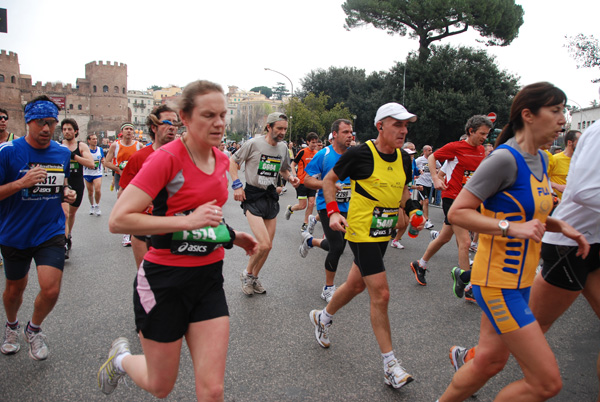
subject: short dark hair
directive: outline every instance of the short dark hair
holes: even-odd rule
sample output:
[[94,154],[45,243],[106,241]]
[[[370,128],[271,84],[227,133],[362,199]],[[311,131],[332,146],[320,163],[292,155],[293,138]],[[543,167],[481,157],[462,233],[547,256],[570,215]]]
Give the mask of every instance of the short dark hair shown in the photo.
[[474,115],[468,120],[465,126],[465,133],[469,136],[471,135],[470,130],[477,131],[480,127],[485,125],[491,129],[493,126],[493,124],[486,116],[482,115]]
[[313,140],[319,140],[319,136],[315,133],[313,132],[311,132],[307,134],[306,141],[309,142]]
[[153,127],[157,127],[155,120],[158,121],[160,120],[160,114],[164,112],[173,112],[177,113],[175,110],[165,104],[159,106],[154,108],[151,113],[146,120],[146,124],[148,128],[148,132],[153,141],[155,140],[155,134],[152,129]]
[[79,128],[77,123],[74,119],[70,118],[66,118],[62,120],[60,124],[62,131],[63,126],[66,124],[70,124],[76,132],[75,137],[77,137],[79,133]]
[[333,122],[331,130],[332,134],[334,132],[338,132],[340,124],[343,123],[351,126],[352,124],[352,122],[350,120],[346,119],[338,119]]
[[565,145],[569,145],[568,144],[569,141],[573,142],[576,140],[577,134],[578,133],[580,133],[580,131],[576,130],[570,130],[565,134],[564,139]]
[[88,134],[86,140],[89,141],[92,136],[96,136],[97,138],[97,134],[93,132],[93,133]]
[[8,118],[8,113],[4,108],[0,108],[0,113],[2,113],[6,115]]

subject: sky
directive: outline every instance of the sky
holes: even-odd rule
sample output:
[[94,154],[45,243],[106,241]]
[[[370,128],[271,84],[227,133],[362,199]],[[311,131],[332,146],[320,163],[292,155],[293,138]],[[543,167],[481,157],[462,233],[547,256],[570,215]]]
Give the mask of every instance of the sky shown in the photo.
[[[0,8],[8,9],[8,34],[0,33],[0,49],[18,53],[21,73],[31,75],[33,81],[75,83],[77,78],[85,78],[85,64],[94,61],[116,61],[128,65],[128,90],[143,90],[153,85],[166,86],[172,85],[181,86],[198,79],[207,79],[221,84],[225,90],[232,84],[245,91],[257,86],[273,87],[279,82],[290,83],[286,77],[264,69],[267,67],[285,74],[293,84],[294,92],[300,88],[301,80],[312,70],[334,67],[356,67],[370,73],[374,71],[387,71],[397,62],[404,61],[409,53],[417,51],[419,42],[367,26],[346,31],[344,27],[345,14],[341,8],[342,0],[230,0],[208,1],[105,0],[92,2],[88,0],[0,0]],[[600,26],[596,10],[598,0],[516,0],[525,10],[524,22],[517,37],[509,47],[486,47],[475,41],[480,36],[472,30],[438,43],[486,48],[496,59],[499,68],[519,77],[521,85],[547,80],[566,92],[570,104],[581,107],[589,107],[591,101],[599,99],[599,84],[592,84],[591,79],[600,78],[600,69],[577,69],[565,46],[565,37],[582,33],[600,38]]]

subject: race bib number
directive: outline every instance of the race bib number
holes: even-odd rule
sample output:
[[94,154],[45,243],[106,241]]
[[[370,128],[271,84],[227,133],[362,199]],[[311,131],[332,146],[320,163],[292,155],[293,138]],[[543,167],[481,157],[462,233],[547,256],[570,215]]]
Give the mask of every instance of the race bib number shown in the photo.
[[213,251],[227,243],[231,242],[231,237],[227,226],[222,222],[218,227],[205,227],[189,231],[185,230],[173,233],[171,243],[171,253],[177,255],[204,256],[209,254]]
[[[22,200],[36,200],[54,198],[60,198],[63,192],[65,175],[64,172],[64,166],[61,164],[53,164],[32,163],[28,164],[30,169],[38,165],[46,170],[47,175],[44,181],[22,191]],[[28,170],[22,170],[21,173],[26,174]]]
[[71,172],[77,172],[79,170],[80,166],[80,164],[74,160],[71,160],[70,163],[70,168]]
[[422,172],[425,173],[430,173],[429,165],[427,164],[425,164],[422,169]]
[[336,194],[336,202],[341,203],[347,203],[350,201],[351,195],[351,186],[350,184],[342,183],[342,187],[341,190],[337,191]]
[[94,169],[97,170],[99,168],[100,162],[101,161],[97,160],[94,163]]
[[381,237],[390,236],[394,227],[396,226],[398,219],[398,208],[389,208],[375,207],[373,211],[372,221],[370,229],[370,237]]
[[468,182],[473,175],[475,171],[471,170],[465,170],[463,174],[462,183],[463,186]]
[[281,168],[281,157],[275,156],[261,155],[258,167],[257,175],[265,177],[277,177]]

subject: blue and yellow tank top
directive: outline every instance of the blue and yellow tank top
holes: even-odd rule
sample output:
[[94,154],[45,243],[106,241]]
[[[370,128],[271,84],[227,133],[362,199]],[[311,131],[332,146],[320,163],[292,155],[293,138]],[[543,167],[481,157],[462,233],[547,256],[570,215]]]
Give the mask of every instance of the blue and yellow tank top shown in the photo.
[[395,151],[397,155],[395,162],[387,162],[381,158],[372,141],[366,141],[372,153],[374,162],[373,172],[369,178],[358,180],[351,179],[351,193],[345,238],[353,242],[386,242],[390,240],[392,229],[396,226],[400,204],[406,180],[401,154],[399,150]]
[[[528,239],[521,239],[484,234],[480,234],[478,250],[472,268],[471,281],[474,285],[511,289],[519,289],[531,287],[540,256],[541,243]],[[515,183],[507,189],[494,195],[483,202],[481,210],[481,214],[497,219],[522,223],[535,219],[545,223],[553,205],[552,197],[549,188],[546,165],[541,152],[537,151],[543,163],[543,176],[539,179],[534,176],[522,155],[512,147],[502,144],[499,148],[508,149],[516,160],[518,172]]]

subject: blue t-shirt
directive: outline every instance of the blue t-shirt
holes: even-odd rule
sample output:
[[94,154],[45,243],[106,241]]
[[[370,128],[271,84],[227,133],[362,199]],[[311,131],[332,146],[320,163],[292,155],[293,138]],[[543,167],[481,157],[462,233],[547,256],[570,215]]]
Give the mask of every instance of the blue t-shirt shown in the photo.
[[[341,155],[334,150],[332,145],[329,145],[317,153],[306,167],[305,170],[309,176],[322,180],[331,169],[335,166],[336,162],[340,159]],[[342,186],[342,190],[336,193],[336,199],[338,202],[338,207],[341,212],[347,212],[351,191],[351,185],[350,178],[348,177],[338,181]],[[322,189],[319,189],[317,193],[316,202],[317,210],[322,210],[326,209],[326,205]]]
[[70,169],[70,150],[50,140],[50,146],[44,149],[36,149],[30,146],[23,137],[11,142],[4,143],[0,147],[0,186],[17,180],[25,175],[30,168],[39,165],[47,170],[47,177],[45,182],[27,189],[22,190],[0,201],[0,244],[21,249],[37,246],[55,236],[65,233],[65,217],[61,204],[64,185],[64,179],[69,177]]

